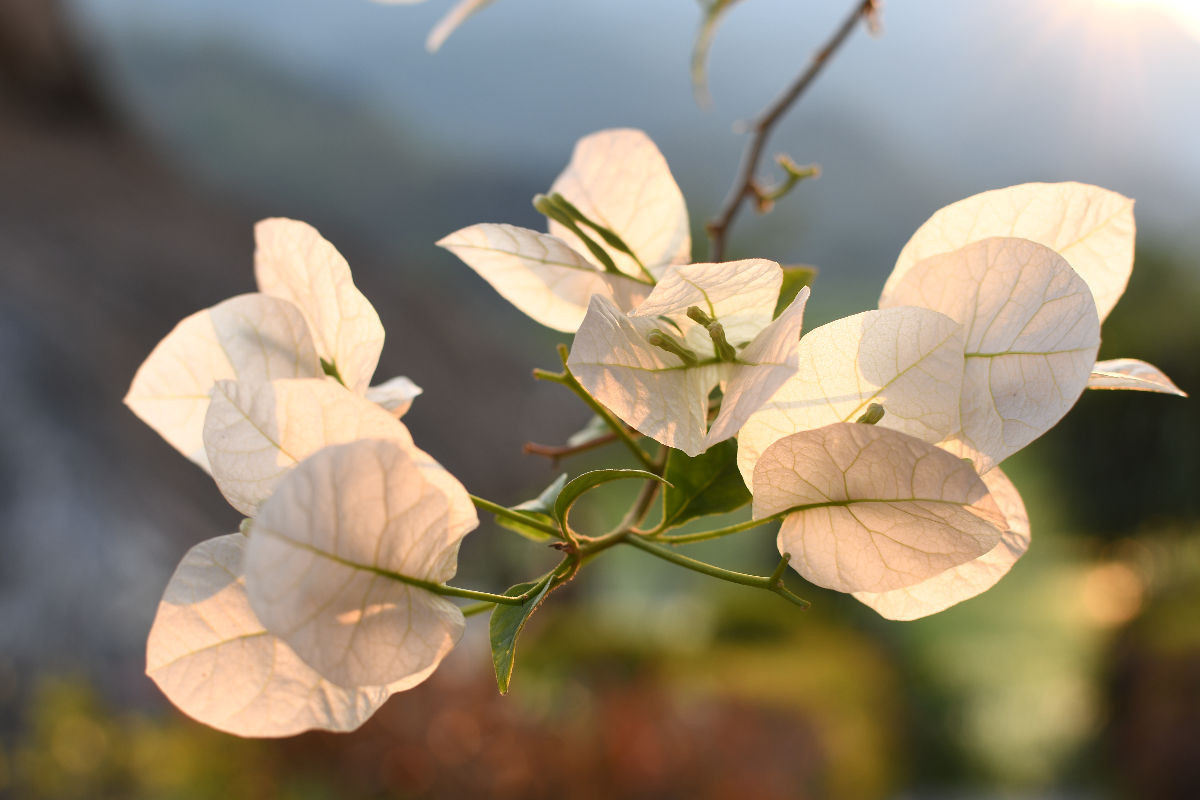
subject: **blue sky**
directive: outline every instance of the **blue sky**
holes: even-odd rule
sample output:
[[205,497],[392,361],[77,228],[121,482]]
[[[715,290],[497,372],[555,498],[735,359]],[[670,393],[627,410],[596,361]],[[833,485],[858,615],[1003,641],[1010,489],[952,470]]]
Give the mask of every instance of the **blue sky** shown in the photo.
[[[1100,184],[1137,198],[1140,228],[1190,238],[1200,222],[1200,42],[1149,8],[1131,10],[1109,0],[894,0],[885,6],[883,36],[856,35],[771,142],[769,152],[787,151],[800,162],[817,161],[826,169],[820,186],[793,202],[808,231],[830,230],[828,241],[771,256],[782,259],[827,259],[852,245],[862,221],[885,215],[877,247],[850,251],[852,257],[885,262],[912,229],[938,206],[976,191],[1031,180],[1077,180]],[[694,0],[499,0],[460,29],[436,56],[423,50],[425,34],[452,3],[439,0],[413,6],[381,6],[362,0],[73,0],[101,54],[117,62],[129,37],[234,46],[314,87],[358,100],[411,132],[475,160],[489,160],[553,177],[577,137],[602,127],[644,127],[663,148],[697,216],[711,214],[730,179],[743,142],[732,129],[775,96],[846,11],[845,1],[748,0],[736,6],[717,35],[711,58],[712,110],[700,110],[691,97],[687,63],[700,12]],[[770,221],[750,221],[744,233],[779,236],[788,219],[779,211]]]

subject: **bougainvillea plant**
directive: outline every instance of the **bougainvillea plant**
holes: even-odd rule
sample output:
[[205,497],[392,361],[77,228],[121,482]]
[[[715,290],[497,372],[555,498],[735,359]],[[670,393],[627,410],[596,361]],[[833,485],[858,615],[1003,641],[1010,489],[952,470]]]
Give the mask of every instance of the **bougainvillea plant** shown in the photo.
[[[694,264],[686,206],[664,158],[645,133],[621,128],[581,139],[566,169],[534,206],[548,218],[548,232],[480,223],[439,241],[535,322],[574,335],[571,347],[560,346],[561,371],[536,370],[536,377],[562,385],[596,415],[574,445],[609,441],[628,450],[638,468],[601,469],[558,480],[535,500],[514,504],[477,498],[414,441],[401,418],[421,390],[405,377],[370,386],[385,338],[377,313],[352,282],[349,266],[333,246],[304,222],[269,218],[255,228],[257,289],[189,316],[163,339],[137,372],[125,403],[170,444],[210,474],[223,495],[245,518],[240,529],[198,544],[186,554],[165,590],[147,645],[147,672],[174,704],[201,722],[241,736],[286,736],[308,729],[353,730],[393,694],[423,682],[459,640],[468,615],[487,613],[499,690],[508,691],[520,629],[547,597],[611,548],[628,547],[715,578],[765,590],[803,608],[789,571],[816,585],[848,593],[890,620],[910,620],[940,611],[995,585],[1030,545],[1030,526],[1018,491],[997,465],[1058,423],[1087,388],[1183,393],[1155,367],[1130,358],[1096,363],[1101,323],[1123,292],[1134,264],[1133,201],[1105,189],[1076,183],[1028,184],[978,194],[936,212],[903,247],[877,307],[801,333],[812,273],[759,258]],[[477,509],[561,554],[556,567],[500,593],[453,586],[460,541],[478,525]],[[760,575],[739,573],[682,554],[680,544],[736,535],[778,520],[779,561]],[[619,479],[643,485],[620,525],[609,531],[582,530],[569,516],[574,501],[594,488]],[[751,504],[750,520],[706,529],[704,519]]]

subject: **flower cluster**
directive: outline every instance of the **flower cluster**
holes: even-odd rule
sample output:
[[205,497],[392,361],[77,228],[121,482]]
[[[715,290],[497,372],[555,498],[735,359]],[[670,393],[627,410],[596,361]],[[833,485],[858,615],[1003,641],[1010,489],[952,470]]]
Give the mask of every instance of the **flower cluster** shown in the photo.
[[[569,239],[553,220],[550,235],[499,225],[474,225],[441,241],[517,306],[538,321],[567,331],[595,285],[567,363],[590,393],[636,431],[692,456],[736,434],[738,467],[754,499],[755,518],[783,517],[778,546],[807,581],[852,594],[888,618],[911,619],[944,609],[993,585],[1028,547],[1029,527],[1019,493],[995,466],[1051,428],[1087,387],[1181,393],[1158,369],[1132,358],[1096,363],[1101,322],[1122,294],[1133,266],[1133,202],[1111,191],[1075,183],[1022,185],[977,195],[942,209],[917,231],[901,253],[876,309],[847,317],[798,336],[807,289],[772,321],[781,282],[779,265],[761,260],[682,265],[687,215],[662,156],[642,132],[613,129],[584,138],[554,189],[582,222]],[[658,281],[643,299],[613,296],[609,273],[571,247],[597,219],[617,243],[654,243],[648,276]],[[614,247],[600,236],[585,249],[607,248],[623,278],[636,278],[638,246]],[[714,386],[724,394],[718,411],[708,401]],[[573,313],[553,316],[549,309],[565,301]],[[861,419],[878,405],[881,419]],[[723,337],[712,336],[712,322],[724,329]]]
[[457,606],[422,587],[442,584],[455,573],[459,540],[479,523],[471,500],[459,482],[416,446],[400,418],[420,390],[404,377],[368,387],[382,348],[384,332],[374,309],[354,286],[345,260],[311,226],[274,218],[256,226],[255,270],[260,292],[238,296],[185,318],[154,350],[136,374],[125,403],[176,448],[211,473],[222,494],[247,518],[242,531],[201,542],[186,554],[167,587],[149,636],[146,670],[172,701],[188,714],[216,728],[242,735],[284,737],[314,727],[345,731],[357,727],[392,694],[424,681],[461,636],[465,623]]
[[[227,500],[247,518],[240,532],[205,541],[188,552],[166,589],[148,641],[148,673],[181,709],[212,726],[242,735],[281,736],[313,728],[355,728],[392,694],[429,676],[463,633],[464,613],[445,596],[473,597],[494,605],[492,636],[499,684],[506,689],[516,635],[548,592],[573,576],[585,559],[615,544],[627,543],[685,566],[698,564],[668,549],[698,536],[662,535],[684,521],[753,503],[754,521],[780,520],[780,566],[769,579],[702,567],[798,601],[781,583],[785,564],[812,583],[851,594],[889,619],[914,619],[976,595],[1000,579],[1029,546],[1030,526],[1019,493],[996,465],[1055,425],[1088,387],[1182,393],[1153,366],[1129,358],[1097,363],[1101,322],[1119,298],[1133,268],[1133,203],[1110,191],[1078,184],[1028,184],[977,195],[938,211],[908,242],[883,290],[878,307],[800,334],[809,292],[770,260],[691,263],[688,218],[682,195],[656,146],[639,130],[608,130],[581,139],[566,170],[535,206],[550,219],[547,234],[501,224],[474,225],[440,240],[518,308],[540,323],[575,336],[558,380],[579,393],[651,471],[603,470],[557,482],[539,499],[508,508],[473,497],[413,441],[400,418],[420,390],[404,377],[369,386],[384,340],[379,319],[335,249],[304,222],[268,219],[256,227],[256,293],[236,297],[186,318],[158,345],[136,374],[125,402],[172,445],[210,473]],[[498,596],[450,587],[461,539],[477,525],[476,504],[518,531],[553,541],[565,560],[550,573]],[[623,528],[605,536],[581,537],[566,522],[571,502],[597,485],[625,477],[666,485],[661,525],[642,531],[653,490]],[[646,457],[637,435],[659,441],[661,461]]]

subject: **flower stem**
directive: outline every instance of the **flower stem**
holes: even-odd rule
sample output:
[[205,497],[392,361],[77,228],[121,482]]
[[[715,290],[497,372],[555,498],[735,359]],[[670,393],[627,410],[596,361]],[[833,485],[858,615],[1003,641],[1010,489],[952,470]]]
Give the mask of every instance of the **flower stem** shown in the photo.
[[488,601],[481,601],[460,607],[460,610],[464,617],[468,617],[483,613],[495,607],[495,603]]
[[[769,591],[803,608],[809,607],[810,603],[791,592],[783,583],[783,569],[777,567],[771,576],[759,576],[733,571],[686,556],[637,536],[624,536],[623,541],[661,559],[696,572],[733,583]],[[786,556],[781,563],[785,567],[790,556]]]
[[776,520],[788,513],[791,509],[789,511],[757,519],[753,519],[725,527],[693,533],[670,536],[655,536],[656,541],[671,545],[678,545],[710,540],[752,529]]

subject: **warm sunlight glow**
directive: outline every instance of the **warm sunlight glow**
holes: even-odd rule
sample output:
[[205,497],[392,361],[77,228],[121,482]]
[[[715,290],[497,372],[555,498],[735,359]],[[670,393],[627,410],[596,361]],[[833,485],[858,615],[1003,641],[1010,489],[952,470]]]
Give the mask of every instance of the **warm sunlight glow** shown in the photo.
[[1156,12],[1161,14],[1177,24],[1196,40],[1200,42],[1200,2],[1196,0],[1099,0],[1102,4],[1120,10],[1129,10],[1138,11],[1143,10]]

